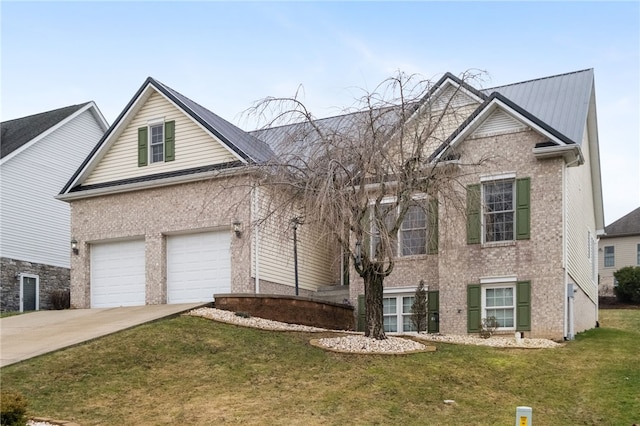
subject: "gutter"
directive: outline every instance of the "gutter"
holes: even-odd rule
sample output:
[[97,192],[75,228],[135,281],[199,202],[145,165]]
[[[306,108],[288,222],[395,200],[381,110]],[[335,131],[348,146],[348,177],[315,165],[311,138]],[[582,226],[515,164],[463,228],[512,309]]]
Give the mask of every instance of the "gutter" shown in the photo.
[[560,156],[564,157],[568,167],[578,166],[584,164],[584,159],[580,147],[574,144],[572,145],[542,147],[534,148],[533,151],[534,156],[538,159],[554,158]]

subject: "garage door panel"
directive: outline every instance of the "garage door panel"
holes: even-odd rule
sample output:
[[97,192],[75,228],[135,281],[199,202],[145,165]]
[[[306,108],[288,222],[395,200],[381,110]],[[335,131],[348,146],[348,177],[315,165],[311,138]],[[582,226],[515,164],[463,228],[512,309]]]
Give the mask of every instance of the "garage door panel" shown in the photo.
[[213,300],[213,293],[230,293],[230,233],[226,232],[211,232],[167,237],[167,287],[168,303],[208,302]]
[[145,253],[143,240],[93,244],[91,244],[91,307],[139,306],[145,304]]

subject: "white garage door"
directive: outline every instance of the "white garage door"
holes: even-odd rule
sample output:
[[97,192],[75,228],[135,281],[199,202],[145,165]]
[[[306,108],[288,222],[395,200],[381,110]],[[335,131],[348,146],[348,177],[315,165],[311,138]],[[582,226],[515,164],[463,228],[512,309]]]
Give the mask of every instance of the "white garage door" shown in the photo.
[[213,293],[230,293],[230,234],[227,230],[222,232],[212,232],[174,236],[169,236],[167,240],[167,293],[168,303],[209,302],[213,300]]
[[143,240],[91,244],[91,308],[103,307],[136,306],[145,305],[145,248]]

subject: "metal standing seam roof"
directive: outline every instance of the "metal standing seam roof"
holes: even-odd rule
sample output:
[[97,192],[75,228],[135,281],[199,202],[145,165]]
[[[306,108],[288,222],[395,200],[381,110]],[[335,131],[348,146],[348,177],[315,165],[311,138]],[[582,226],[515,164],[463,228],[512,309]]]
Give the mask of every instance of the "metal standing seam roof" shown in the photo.
[[171,88],[156,80],[150,79],[153,84],[161,90],[164,89],[170,97],[186,108],[188,113],[218,137],[233,150],[246,160],[258,163],[266,161],[272,158],[274,154],[269,145],[220,117],[214,113]]
[[[486,100],[485,103],[493,97],[504,98],[514,106],[537,121],[566,137],[577,144],[581,144],[583,137],[594,82],[593,69],[579,71],[491,88],[478,91],[471,87],[464,86]],[[264,141],[277,151],[278,141],[299,131],[302,123],[294,124],[252,131],[251,134]],[[343,115],[316,120],[316,123],[329,127],[343,125],[353,114]],[[462,84],[455,76],[448,73],[433,87],[436,88],[448,78]]]
[[537,79],[483,90],[484,94],[499,93],[551,127],[578,144],[582,143],[594,82],[594,76],[593,69],[579,71]]
[[0,158],[3,158],[62,121],[91,102],[86,102],[82,104],[69,106],[49,111],[7,121],[0,123],[1,133]]

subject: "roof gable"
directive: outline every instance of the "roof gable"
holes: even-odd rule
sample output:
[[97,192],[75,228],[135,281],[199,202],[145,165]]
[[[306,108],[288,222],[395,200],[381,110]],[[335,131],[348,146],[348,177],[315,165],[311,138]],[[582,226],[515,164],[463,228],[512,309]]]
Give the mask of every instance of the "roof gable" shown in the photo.
[[36,139],[40,139],[46,134],[50,133],[82,111],[89,108],[95,108],[94,115],[100,126],[106,131],[107,124],[104,118],[99,112],[93,102],[88,102],[81,104],[68,106],[50,111],[32,115],[0,123],[2,143],[0,147],[0,158],[6,160],[11,154],[16,155],[21,148],[26,148],[28,144]]
[[[227,160],[228,164],[254,163],[266,161],[273,153],[266,144],[245,132],[203,107],[187,98],[176,91],[149,77],[140,88],[101,140],[62,190],[61,194],[81,189],[82,184],[86,181],[107,154],[112,146],[123,134],[128,128],[129,124],[154,94],[158,94],[190,120],[193,124],[206,133],[228,151],[233,158]],[[156,172],[143,170],[141,174],[148,174],[156,179],[162,179],[164,175]],[[199,163],[196,167],[188,166],[190,170],[201,168],[205,165]],[[114,180],[114,185],[122,185],[126,180]],[[140,180],[140,172],[131,177]],[[169,174],[174,175],[176,171],[174,167]]]

